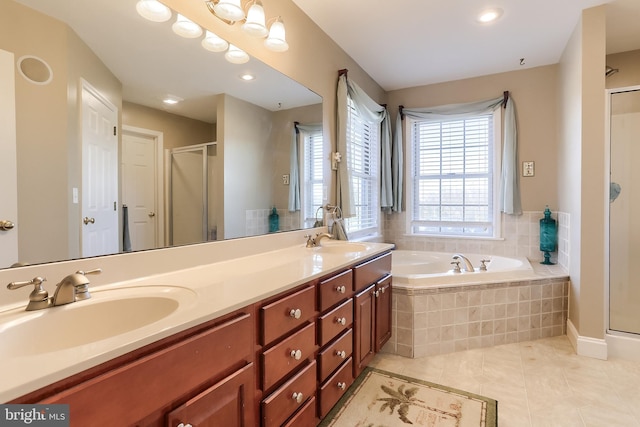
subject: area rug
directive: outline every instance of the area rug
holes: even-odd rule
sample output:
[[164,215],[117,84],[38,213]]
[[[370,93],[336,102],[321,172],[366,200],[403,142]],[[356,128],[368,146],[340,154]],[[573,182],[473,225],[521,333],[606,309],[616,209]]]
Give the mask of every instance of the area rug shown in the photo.
[[320,427],[396,427],[412,425],[434,427],[497,427],[497,401],[492,399],[455,389],[373,368],[366,368],[350,388],[321,423]]

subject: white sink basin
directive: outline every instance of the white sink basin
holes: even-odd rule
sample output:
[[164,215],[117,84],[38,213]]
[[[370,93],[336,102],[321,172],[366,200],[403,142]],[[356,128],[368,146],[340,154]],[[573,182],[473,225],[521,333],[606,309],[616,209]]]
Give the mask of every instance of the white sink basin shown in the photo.
[[367,249],[367,245],[360,243],[350,242],[346,241],[332,240],[321,240],[320,246],[316,247],[316,250],[321,253],[326,252],[328,253],[345,254],[355,253],[364,251]]
[[169,286],[143,286],[137,287],[92,291],[92,299],[26,313],[23,309],[15,309],[0,314],[0,342],[12,344],[0,346],[0,355],[14,357],[46,353],[89,344],[123,334],[146,326],[168,317],[181,308],[187,307],[197,299],[194,291],[185,288]]

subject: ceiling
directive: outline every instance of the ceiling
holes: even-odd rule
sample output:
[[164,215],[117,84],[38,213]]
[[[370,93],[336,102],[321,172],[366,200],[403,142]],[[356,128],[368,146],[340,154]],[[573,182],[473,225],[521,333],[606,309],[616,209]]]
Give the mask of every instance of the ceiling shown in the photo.
[[[253,58],[247,64],[235,65],[225,60],[223,54],[206,51],[200,45],[200,39],[185,39],[174,34],[171,29],[174,19],[164,23],[149,22],[138,15],[135,8],[137,0],[15,0],[20,3],[67,23],[85,42],[123,84],[123,100],[171,112],[211,123],[216,121],[216,95],[226,93],[272,111],[319,103],[320,97],[272,68]],[[174,106],[167,106],[161,102],[167,94],[185,100]],[[239,76],[247,72],[257,77],[251,82],[244,82]]]
[[[407,0],[391,2],[363,0],[292,0],[339,45],[386,91],[558,63],[583,9],[606,3],[612,0],[450,0]],[[616,53],[640,48],[640,0],[615,0],[607,6],[607,53]],[[492,24],[481,24],[476,21],[477,15],[488,6],[501,8],[504,14]]]

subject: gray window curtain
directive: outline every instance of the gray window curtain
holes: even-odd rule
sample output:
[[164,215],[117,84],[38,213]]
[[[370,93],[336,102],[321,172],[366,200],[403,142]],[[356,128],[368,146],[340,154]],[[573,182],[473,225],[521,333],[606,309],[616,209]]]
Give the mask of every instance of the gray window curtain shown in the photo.
[[290,151],[290,178],[289,189],[288,210],[292,212],[301,211],[301,185],[300,169],[301,160],[300,153],[304,138],[305,133],[319,132],[322,131],[322,124],[306,124],[294,123],[291,140]]
[[[509,95],[506,105],[503,123],[503,144],[502,167],[500,181],[499,207],[501,212],[514,215],[522,214],[518,172],[517,145],[517,136],[515,104]],[[486,113],[490,113],[504,104],[504,96],[479,102],[459,104],[451,104],[442,106],[423,108],[405,108],[398,112],[395,136],[397,145],[402,145],[402,125],[401,121],[402,115],[417,120],[442,120],[454,117],[466,117]]]
[[391,146],[392,142],[390,120],[387,109],[373,100],[356,84],[348,80],[346,74],[341,74],[338,79],[337,98],[337,150],[343,157],[343,161],[338,163],[337,196],[337,203],[340,207],[344,217],[351,217],[355,215],[353,208],[353,200],[350,185],[351,181],[346,159],[347,147],[346,134],[347,128],[346,124],[347,116],[347,99],[351,98],[357,111],[364,120],[381,125],[380,143],[381,149],[381,169],[380,173],[381,179],[381,209],[393,209],[392,151]]

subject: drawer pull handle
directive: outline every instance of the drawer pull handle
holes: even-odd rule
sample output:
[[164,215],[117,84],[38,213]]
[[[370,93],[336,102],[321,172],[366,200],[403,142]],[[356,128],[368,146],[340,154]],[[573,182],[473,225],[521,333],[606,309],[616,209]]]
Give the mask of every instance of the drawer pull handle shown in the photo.
[[301,392],[297,393],[298,392],[294,392],[292,396],[293,400],[294,400],[298,403],[301,403],[303,400],[303,395]]
[[302,315],[302,311],[299,309],[291,309],[290,313],[290,317],[297,319],[300,319]]
[[343,294],[346,292],[346,287],[344,286],[337,286],[336,289],[337,292]]
[[346,326],[346,322],[347,322],[345,317],[341,317],[343,318],[336,318],[336,323],[337,323],[344,326],[345,324]]
[[192,427],[192,425],[188,423],[187,424],[181,423],[176,427]]
[[344,359],[346,358],[346,353],[347,352],[343,351],[336,350],[335,354],[336,356],[341,358]]
[[291,350],[290,355],[290,356],[296,360],[300,360],[302,356],[302,352],[299,348],[298,350]]
[[342,382],[338,382],[337,385],[338,388],[342,390],[345,390],[346,386],[346,383]]

